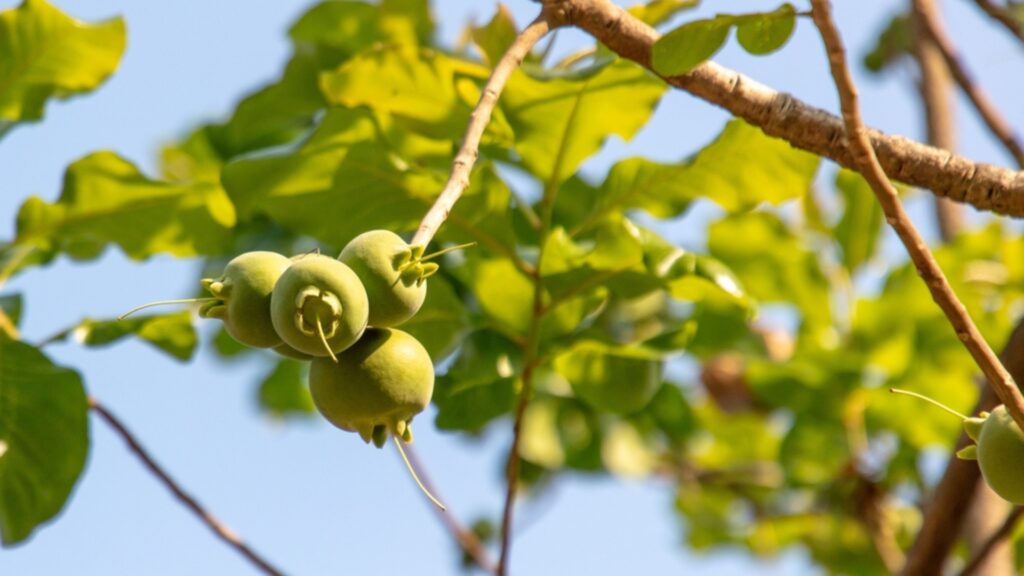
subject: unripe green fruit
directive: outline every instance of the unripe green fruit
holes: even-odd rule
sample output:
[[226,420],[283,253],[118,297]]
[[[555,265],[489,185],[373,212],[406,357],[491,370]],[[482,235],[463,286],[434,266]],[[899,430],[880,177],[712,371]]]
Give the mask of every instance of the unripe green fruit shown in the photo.
[[276,283],[292,263],[287,257],[273,252],[263,251],[254,251],[239,255],[228,263],[221,277],[214,279],[202,279],[202,285],[217,299],[203,305],[200,309],[200,317],[221,319],[228,333],[240,343],[257,348],[266,348],[281,344],[282,340],[274,328],[271,317],[271,295]]
[[293,261],[274,287],[270,303],[271,318],[273,327],[283,342],[298,352],[320,357],[328,356],[346,349],[357,341],[366,327],[369,307],[365,290],[356,274],[346,265],[330,257],[312,254]]
[[438,265],[419,261],[423,254],[423,246],[410,247],[400,236],[387,230],[373,230],[359,235],[349,242],[342,251],[338,259],[351,267],[364,284],[370,304],[369,325],[376,327],[389,327],[398,326],[413,317],[423,304],[426,294],[426,278],[436,271]]
[[431,359],[425,348],[412,336],[399,330],[383,328],[369,328],[357,343],[338,355],[338,363],[321,357],[312,361],[309,379],[314,404],[327,420],[341,429],[358,432],[365,442],[373,441],[379,448],[386,441],[388,432],[411,442],[410,420],[430,403],[434,382],[434,372]]
[[1010,502],[1017,504],[1024,504],[1024,434],[1004,406],[1000,405],[989,414],[983,413],[980,418],[968,418],[963,423],[968,436],[976,440],[976,446],[970,446],[957,453],[963,459],[976,459],[986,483],[1000,496]]

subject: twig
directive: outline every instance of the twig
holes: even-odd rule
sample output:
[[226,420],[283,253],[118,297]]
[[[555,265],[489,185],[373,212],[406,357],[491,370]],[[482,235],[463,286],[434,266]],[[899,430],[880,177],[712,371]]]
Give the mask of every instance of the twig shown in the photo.
[[876,194],[888,222],[900,238],[928,289],[956,332],[1017,424],[1024,429],[1024,398],[1011,376],[985,341],[962,304],[956,296],[934,258],[900,203],[897,193],[879,164],[861,119],[856,88],[846,64],[845,52],[838,31],[831,19],[829,0],[812,0],[812,16],[825,44],[831,70],[839,95],[843,117],[846,124],[848,145],[852,150],[858,170],[862,174]]
[[507,574],[511,548],[511,539],[513,515],[518,483],[520,455],[519,450],[523,419],[532,391],[532,378],[536,363],[530,361],[524,368],[520,393],[514,416],[513,438],[506,465],[506,482],[507,486],[503,511],[500,536],[501,544],[497,576],[503,576]]
[[523,30],[516,38],[496,65],[483,89],[479,100],[475,107],[463,137],[462,144],[453,162],[451,172],[443,190],[422,220],[416,233],[412,240],[411,245],[427,245],[448,216],[457,201],[468,186],[470,173],[478,155],[478,146],[499,96],[511,74],[515,71],[532,48],[551,28],[548,21],[543,13]]
[[[765,134],[785,140],[795,147],[829,158],[846,167],[855,168],[857,164],[850,148],[846,145],[842,120],[834,115],[809,105],[789,95],[774,90],[748,77],[712,62],[706,62],[687,74],[663,79],[670,84],[729,111],[734,115],[761,129]],[[1006,215],[1024,216],[1024,173],[968,160],[961,156],[907,139],[868,129],[867,133],[885,171],[894,180],[930,190],[937,195]],[[608,0],[543,0],[547,9],[559,12],[567,25],[578,26],[602,42],[615,52],[650,69],[651,47],[659,36],[657,32]]]
[[[489,556],[485,547],[475,534],[463,527],[450,512],[434,507],[442,522],[452,535],[461,549],[481,568],[490,573],[496,573],[496,568]],[[431,493],[438,494],[429,476],[418,457],[412,443],[405,446],[406,455],[414,467],[419,470],[419,475],[422,482]]]
[[1012,34],[1020,40],[1024,42],[1024,31],[1019,20],[1005,8],[997,5],[988,0],[974,0],[975,4],[989,16],[1001,24]]
[[989,129],[1013,157],[1019,167],[1024,167],[1024,150],[1017,135],[998,110],[985,92],[974,80],[957,53],[953,43],[936,19],[933,11],[914,11],[919,23],[934,43],[954,79],[971,102]]
[[126,442],[129,448],[142,462],[145,467],[186,507],[190,510],[222,540],[241,554],[264,573],[273,576],[279,576],[284,574],[264,559],[246,544],[231,530],[204,508],[158,465],[141,445],[132,432],[127,429],[123,423],[94,398],[89,397],[89,407]]
[[999,543],[1008,538],[1015,528],[1018,521],[1024,512],[1024,508],[1018,506],[1013,508],[1000,528],[989,537],[970,559],[960,573],[960,576],[968,576],[974,573],[985,560],[988,555]]

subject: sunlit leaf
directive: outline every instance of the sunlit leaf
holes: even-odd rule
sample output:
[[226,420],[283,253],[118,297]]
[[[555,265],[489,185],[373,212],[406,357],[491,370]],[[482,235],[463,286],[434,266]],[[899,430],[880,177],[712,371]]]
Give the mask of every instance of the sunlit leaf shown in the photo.
[[628,414],[642,409],[653,397],[662,384],[662,359],[660,354],[640,348],[624,347],[613,348],[600,343],[582,341],[570,350],[555,357],[554,362],[555,369],[571,384],[575,393],[589,404],[602,410],[622,414]]
[[874,254],[883,222],[883,214],[880,205],[868,184],[858,173],[842,170],[837,173],[835,185],[844,201],[843,216],[833,229],[833,233],[842,250],[843,263],[850,272],[855,272],[859,266],[867,262]]
[[774,11],[738,17],[736,23],[737,39],[739,43],[748,53],[756,55],[765,55],[779,50],[790,38],[795,28],[796,22],[796,9],[789,3],[782,5]]
[[77,259],[96,258],[108,243],[116,244],[131,258],[144,259],[162,252],[184,257],[221,252],[227,245],[235,219],[235,208],[220,186],[213,183],[171,184],[146,178],[133,164],[110,152],[98,152],[71,164],[65,175],[63,190],[57,202],[51,204],[32,196],[20,207],[14,247],[30,247],[48,261],[61,252]]
[[315,407],[307,384],[308,372],[308,363],[282,358],[259,384],[258,393],[258,400],[261,408],[275,418],[302,417],[315,413]]
[[116,70],[125,46],[125,27],[122,18],[117,18],[94,25],[84,23],[71,18],[43,0],[26,0],[18,7],[0,12],[0,124],[41,118],[46,100],[53,97],[64,98],[93,90]]
[[512,342],[492,331],[483,330],[472,333],[464,342],[456,360],[447,373],[437,378],[433,400],[438,409],[436,424],[440,429],[478,431],[494,419],[508,413],[514,405],[516,396],[516,373],[519,350]]
[[198,341],[189,310],[165,315],[134,316],[121,320],[107,320],[85,319],[74,327],[54,337],[53,340],[63,340],[70,337],[87,346],[98,347],[110,345],[130,336],[134,336],[177,359],[182,361],[189,360],[194,354]]
[[24,343],[8,340],[0,335],[0,535],[5,546],[15,544],[28,538],[37,527],[57,515],[64,506],[84,467],[89,447],[88,405],[81,377],[75,371],[55,365],[37,349]]
[[628,10],[633,16],[643,21],[652,26],[656,26],[670,19],[681,12],[695,8],[699,5],[700,0],[652,0],[644,4],[639,4],[629,7]]

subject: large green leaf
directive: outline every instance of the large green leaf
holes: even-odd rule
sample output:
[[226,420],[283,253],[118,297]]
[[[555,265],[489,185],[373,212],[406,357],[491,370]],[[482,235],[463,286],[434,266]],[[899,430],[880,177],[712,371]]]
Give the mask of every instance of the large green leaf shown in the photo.
[[80,22],[66,15],[43,0],[25,0],[19,7],[0,12],[0,124],[41,119],[46,100],[52,97],[63,98],[93,90],[117,68],[125,46],[125,23],[119,18],[93,25]]
[[77,372],[55,365],[37,349],[24,343],[8,340],[0,335],[0,535],[4,544],[9,545],[24,541],[40,524],[55,517],[64,506],[84,467],[89,448],[88,405],[81,378]]
[[662,376],[662,354],[638,347],[611,347],[595,341],[581,341],[571,349],[555,357],[553,362],[555,368],[571,385],[576,395],[594,407],[604,411],[620,414],[629,414],[644,408],[651,400],[663,383]]
[[296,416],[301,417],[315,413],[315,407],[308,386],[308,363],[282,358],[259,384],[258,393],[258,400],[261,408],[275,418],[283,418]]
[[494,419],[510,411],[515,404],[516,392],[516,380],[514,376],[518,369],[519,349],[515,344],[493,331],[481,330],[471,334],[461,346],[458,357],[446,373],[437,379],[433,400],[438,409],[436,424],[440,429],[478,431]]
[[191,311],[182,311],[176,313],[161,315],[131,317],[121,320],[108,320],[84,319],[77,325],[51,338],[51,341],[63,340],[70,337],[87,346],[94,347],[103,347],[117,342],[129,336],[134,336],[177,359],[183,361],[190,360],[199,342],[193,325]]
[[20,208],[17,220],[17,232],[12,249],[30,249],[39,253],[42,260],[49,260],[61,252],[79,260],[96,258],[108,243],[116,243],[130,258],[143,259],[159,253],[168,253],[181,257],[218,253],[227,246],[235,219],[234,207],[220,186],[212,183],[172,184],[148,179],[132,164],[110,152],[98,152],[77,161],[68,168],[59,200],[51,204],[37,197],[30,197]]
[[665,84],[631,62],[617,61],[576,78],[535,79],[520,71],[513,74],[500,101],[501,106],[515,134],[515,148],[532,174],[549,186],[556,186],[574,173],[582,161],[598,151],[605,140],[615,134],[628,141],[647,121],[665,89]]

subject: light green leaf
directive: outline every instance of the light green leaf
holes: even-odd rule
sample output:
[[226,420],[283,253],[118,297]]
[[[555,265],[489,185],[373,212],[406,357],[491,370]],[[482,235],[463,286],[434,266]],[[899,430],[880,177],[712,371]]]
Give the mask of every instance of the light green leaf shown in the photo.
[[875,45],[863,60],[865,68],[871,72],[878,73],[903,57],[909,55],[913,49],[913,33],[909,14],[898,14],[893,16],[879,35]]
[[467,260],[468,276],[468,285],[476,297],[482,311],[486,315],[500,328],[513,334],[526,335],[533,312],[533,282],[518,269],[507,259],[489,259],[471,258]]
[[481,330],[473,333],[462,344],[457,358],[448,371],[437,379],[433,400],[438,409],[436,424],[440,429],[478,431],[494,419],[508,413],[514,407],[516,396],[516,373],[519,360],[519,348],[512,342],[492,331]]
[[652,49],[652,67],[662,76],[675,76],[685,74],[715,54],[722,48],[735,21],[735,17],[727,15],[719,15],[714,18],[689,22],[667,33],[657,40]]
[[628,10],[633,16],[652,26],[656,26],[670,19],[680,12],[692,9],[699,5],[700,0],[652,0],[644,4],[639,4],[629,7]]
[[499,103],[515,134],[515,148],[530,171],[548,186],[554,186],[571,176],[585,159],[597,152],[608,137],[617,135],[625,140],[630,140],[647,121],[665,89],[665,84],[631,62],[617,61],[580,78],[535,79],[520,71],[512,75]]
[[644,408],[662,385],[662,359],[659,353],[636,347],[611,347],[595,341],[580,341],[570,350],[555,357],[553,361],[554,367],[571,385],[577,396],[596,408],[618,414],[629,414]]
[[833,234],[842,250],[842,260],[844,265],[851,273],[856,272],[859,267],[871,259],[875,252],[883,222],[883,214],[879,203],[867,182],[857,173],[843,169],[837,173],[835,181],[836,188],[844,200],[843,216],[833,229]]
[[125,46],[125,28],[123,20],[119,18],[93,25],[80,22],[66,15],[43,0],[25,0],[19,7],[0,12],[0,123],[41,119],[46,100],[51,97],[64,98],[93,90],[109,76],[117,67]]
[[474,26],[469,29],[469,35],[482,53],[485,61],[490,67],[494,67],[508,48],[513,42],[518,32],[513,16],[508,8],[503,4],[499,3],[492,19],[485,26]]
[[833,480],[850,461],[849,442],[846,430],[840,421],[817,417],[812,413],[804,413],[799,415],[780,445],[780,462],[785,469],[789,480],[797,484],[815,486]]
[[111,152],[99,152],[85,157],[71,165],[65,174],[63,190],[58,201],[50,204],[37,197],[30,197],[19,209],[14,247],[28,247],[42,254],[42,259],[48,260],[62,252],[76,259],[96,258],[108,243],[115,243],[132,259],[144,259],[159,253],[168,253],[181,257],[221,252],[228,244],[235,221],[234,207],[220,186],[213,183],[171,184],[146,178],[135,166]]
[[20,342],[8,340],[0,336],[0,535],[5,545],[12,545],[25,540],[41,524],[55,517],[64,506],[84,467],[89,447],[88,404],[80,375],[75,371],[55,365],[36,348]]
[[53,337],[54,341],[63,340],[70,336],[82,344],[92,347],[103,347],[117,342],[129,336],[134,336],[181,361],[189,360],[194,353],[198,342],[190,311],[182,311],[173,314],[129,317],[123,320],[108,320],[84,319],[76,326]]
[[306,44],[330,47],[349,55],[355,54],[379,39],[378,23],[379,11],[378,7],[361,1],[330,0],[319,3],[308,10],[289,28],[289,36],[298,45]]
[[304,417],[315,413],[315,407],[307,383],[308,363],[289,359],[284,359],[279,361],[267,376],[260,382],[258,390],[258,401],[261,408],[275,418]]
[[738,17],[736,22],[738,43],[749,53],[755,55],[765,55],[779,50],[790,38],[795,28],[796,22],[796,9],[790,4],[786,3],[771,12],[754,14]]

